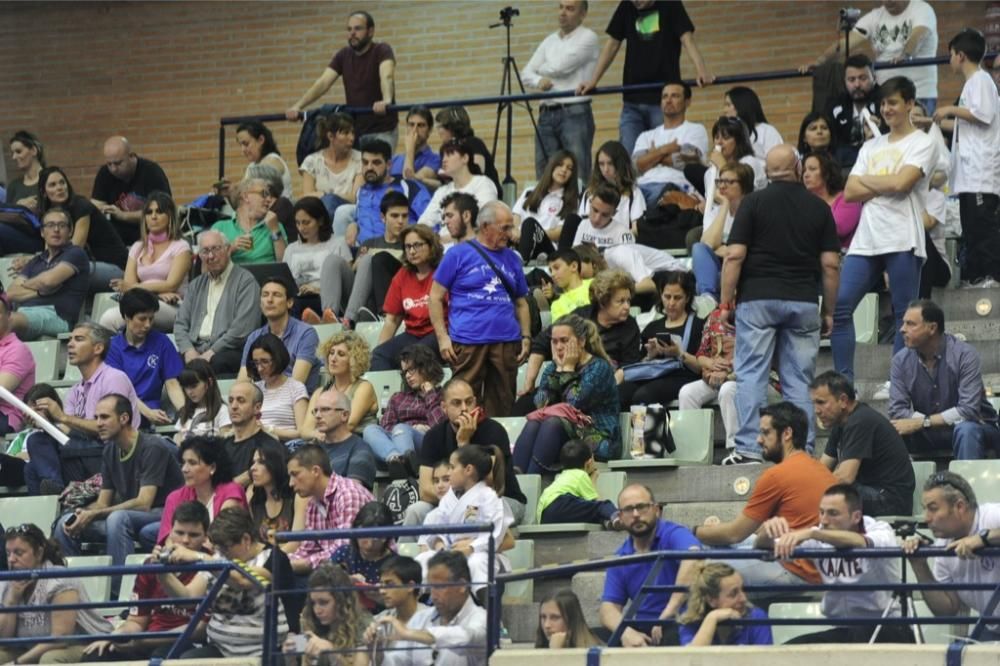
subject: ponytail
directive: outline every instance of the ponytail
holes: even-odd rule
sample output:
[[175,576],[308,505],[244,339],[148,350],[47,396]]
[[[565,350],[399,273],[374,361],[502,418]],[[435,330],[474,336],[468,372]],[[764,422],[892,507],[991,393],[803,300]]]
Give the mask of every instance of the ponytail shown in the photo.
[[53,538],[49,538],[44,542],[43,553],[43,559],[55,565],[66,566],[66,562],[62,553],[60,544]]
[[686,612],[677,620],[682,624],[700,623],[712,609],[709,600],[719,596],[721,579],[733,575],[737,572],[728,564],[721,562],[713,562],[709,563],[702,561],[695,564],[695,571],[693,579],[690,585]]
[[491,445],[486,448],[490,454],[492,465],[488,483],[499,496],[504,496],[506,477],[506,461],[503,453],[496,445]]
[[592,321],[575,314],[569,314],[561,317],[553,323],[551,327],[560,326],[565,326],[571,329],[575,337],[584,341],[584,349],[593,356],[599,357],[610,363],[612,363],[604,348],[597,325]]

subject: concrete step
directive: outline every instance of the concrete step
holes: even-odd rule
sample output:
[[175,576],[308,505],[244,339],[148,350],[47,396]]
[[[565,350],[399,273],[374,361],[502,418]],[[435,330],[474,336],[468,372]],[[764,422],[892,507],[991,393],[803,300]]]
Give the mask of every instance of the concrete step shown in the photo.
[[[885,381],[888,377],[891,364],[892,350],[892,345],[856,345],[854,368],[858,381]],[[972,340],[968,342],[977,350],[981,358],[983,374],[1000,374],[1000,347],[995,340]],[[821,349],[817,359],[816,372],[817,374],[833,368],[832,354],[828,349]]]
[[502,608],[502,617],[503,625],[507,630],[510,639],[515,643],[527,643],[534,644],[538,625],[539,603],[534,602],[521,604],[504,604]]
[[605,572],[601,571],[581,572],[573,576],[571,589],[579,598],[587,625],[591,627],[601,626],[599,615],[599,609],[603,592]]
[[[990,301],[995,309],[1000,303],[1000,288],[973,288],[943,289],[935,288],[932,293],[932,300],[942,308],[945,314],[946,328],[950,326],[952,320],[976,320],[984,318],[976,312],[976,303],[984,299]],[[990,316],[995,318],[998,312],[992,312]]]

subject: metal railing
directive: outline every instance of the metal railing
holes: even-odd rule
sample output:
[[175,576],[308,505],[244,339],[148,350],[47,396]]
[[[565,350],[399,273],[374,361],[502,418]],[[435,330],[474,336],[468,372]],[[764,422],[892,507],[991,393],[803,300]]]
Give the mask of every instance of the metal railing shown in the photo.
[[[798,594],[821,591],[891,591],[899,594],[901,611],[900,617],[773,618],[728,620],[721,623],[731,625],[816,625],[861,626],[877,624],[888,625],[932,625],[936,624],[973,625],[969,640],[976,641],[990,624],[1000,624],[1000,615],[996,615],[1000,597],[1000,583],[907,583],[905,561],[910,558],[955,557],[955,551],[940,547],[921,547],[916,554],[908,555],[900,548],[813,549],[796,548],[790,559],[836,559],[848,557],[880,558],[901,558],[900,581],[874,584],[796,584],[744,585],[745,592]],[[639,619],[637,614],[647,594],[686,591],[687,585],[654,585],[665,563],[675,560],[774,560],[771,551],[755,549],[718,549],[659,551],[558,565],[500,574],[496,578],[497,593],[494,600],[501,598],[506,584],[518,581],[570,576],[577,573],[646,562],[654,562],[637,594],[624,609],[622,620],[608,641],[608,647],[619,647],[622,634],[626,628],[644,629],[675,624],[675,619]],[[920,591],[966,591],[989,590],[992,594],[981,615],[973,617],[963,615],[926,617],[912,617],[908,615],[910,593]],[[984,548],[976,553],[981,556],[1000,557],[1000,548]],[[964,646],[963,640],[954,643]]]
[[[478,106],[511,103],[525,103],[533,101],[572,97],[576,95],[575,90],[562,90],[510,95],[492,95],[446,100],[434,100],[425,102],[390,104],[386,111],[407,111],[416,106],[422,106],[431,109],[452,106]],[[266,122],[298,122],[298,119],[289,121],[283,112],[238,116],[228,116],[220,118],[219,137],[219,180],[225,177],[225,159],[226,127],[252,121]],[[795,68],[769,71],[720,76],[713,81],[713,86],[807,77],[812,77],[812,73],[801,73]],[[639,91],[661,89],[666,82],[599,87],[589,92],[586,96],[600,96]],[[916,58],[896,64],[876,63],[873,67],[877,70],[948,64],[949,56],[936,56],[925,58]],[[373,113],[372,108],[337,105],[339,110],[354,115],[364,115]],[[303,117],[316,111],[307,110],[301,113]],[[696,86],[696,80],[687,80],[688,85]],[[992,53],[985,56],[986,61],[998,54]],[[513,137],[509,135],[505,138],[509,144]]]
[[[492,534],[493,525],[485,523],[458,525],[402,526],[278,532],[274,535],[277,543],[360,538],[373,538],[396,539],[403,537],[433,534],[465,534],[490,532],[488,541],[487,564],[488,579],[484,581],[463,581],[434,585],[422,584],[422,588],[437,587],[467,587],[471,585],[484,584],[487,591],[487,641],[482,647],[488,656],[499,642],[500,628],[499,615],[494,615],[499,604],[494,573],[497,553],[495,540]],[[307,594],[307,590],[298,587],[291,589],[272,589],[268,591],[265,609],[265,632],[261,664],[279,666],[288,654],[281,651],[277,635],[277,599],[285,596]],[[466,646],[475,649],[481,646]]]
[[136,640],[174,638],[174,642],[163,659],[152,657],[149,664],[156,666],[164,659],[176,659],[190,641],[198,624],[212,604],[231,572],[240,568],[232,562],[215,560],[194,564],[154,564],[80,567],[52,567],[44,569],[0,571],[0,581],[30,580],[116,576],[146,574],[216,572],[215,580],[203,596],[184,598],[164,598],[140,600],[116,600],[80,602],[69,604],[49,604],[0,606],[0,613],[12,613],[60,610],[80,610],[106,608],[139,607],[163,605],[195,605],[191,619],[182,631],[93,634],[81,634],[58,636],[0,638],[0,647],[33,646],[40,643],[88,643],[100,640],[106,640],[116,643]]

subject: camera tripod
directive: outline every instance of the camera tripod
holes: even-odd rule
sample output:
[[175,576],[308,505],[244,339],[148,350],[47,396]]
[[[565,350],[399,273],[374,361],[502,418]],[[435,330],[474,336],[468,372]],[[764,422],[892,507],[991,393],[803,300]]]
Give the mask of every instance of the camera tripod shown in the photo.
[[[512,115],[515,102],[504,99],[498,102],[492,151],[492,155],[496,161],[501,121],[506,112],[505,174],[502,182],[503,192],[499,194],[501,199],[513,202],[516,195],[516,183],[511,174],[512,161],[513,120]],[[501,78],[500,96],[505,98],[514,94],[513,81],[515,77],[521,94],[527,94],[517,65],[511,53],[511,39],[512,17],[519,14],[518,10],[507,7],[500,11],[500,22],[489,26],[490,30],[503,26],[506,32],[506,54],[503,60],[503,68]],[[530,102],[524,100],[523,104],[528,113],[536,137],[546,160],[548,157],[542,144],[540,134]]]

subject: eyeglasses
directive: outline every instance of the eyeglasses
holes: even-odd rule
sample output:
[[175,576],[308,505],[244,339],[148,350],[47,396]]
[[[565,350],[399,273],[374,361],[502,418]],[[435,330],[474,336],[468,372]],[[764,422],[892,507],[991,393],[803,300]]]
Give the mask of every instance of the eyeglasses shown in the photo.
[[42,224],[42,229],[49,231],[54,230],[58,230],[69,229],[70,227],[69,223],[65,222],[51,222]]
[[929,478],[923,490],[929,490],[937,487],[946,486],[951,487],[962,495],[969,502],[969,492],[971,488],[965,489],[949,472],[937,472]]
[[35,525],[27,523],[22,523],[22,524],[12,527],[6,529],[5,534],[8,538],[16,536],[25,536],[38,529]]
[[619,512],[623,514],[640,513],[645,513],[656,505],[653,503],[637,503],[639,504],[630,505],[619,508]]
[[204,247],[200,248],[199,253],[200,256],[206,257],[214,255],[221,254],[225,251],[225,246],[212,246],[208,247]]
[[730,179],[718,178],[714,181],[717,187],[723,185],[730,186],[738,183],[739,181],[735,179]]
[[414,243],[408,244],[404,244],[404,250],[409,252],[410,251],[414,251],[418,250],[423,247],[427,246],[426,242],[421,241]]
[[417,367],[412,366],[405,368],[401,368],[401,373],[404,377],[412,373],[414,373],[418,372],[418,371]]
[[266,198],[271,196],[269,191],[265,190],[249,190],[246,194],[255,194],[260,196]]

